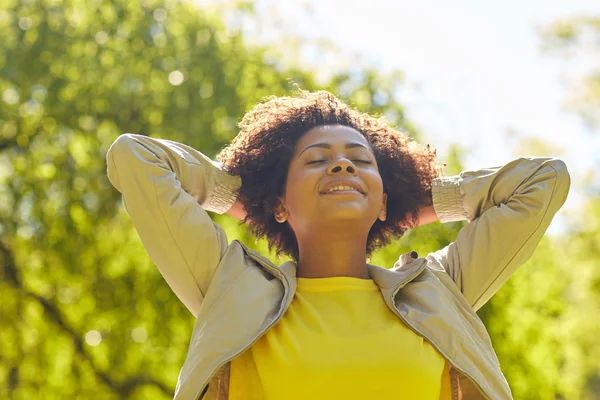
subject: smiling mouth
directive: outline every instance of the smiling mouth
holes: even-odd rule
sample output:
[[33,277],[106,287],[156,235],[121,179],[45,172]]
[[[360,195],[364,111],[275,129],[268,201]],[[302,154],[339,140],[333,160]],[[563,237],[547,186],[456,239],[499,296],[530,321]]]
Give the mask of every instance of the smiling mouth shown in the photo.
[[336,190],[334,191],[328,192],[321,194],[324,195],[361,195],[363,194],[356,190]]

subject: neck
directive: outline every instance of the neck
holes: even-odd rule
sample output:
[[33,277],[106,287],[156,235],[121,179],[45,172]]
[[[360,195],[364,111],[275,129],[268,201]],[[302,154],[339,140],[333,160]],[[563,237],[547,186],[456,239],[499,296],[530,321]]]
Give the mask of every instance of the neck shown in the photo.
[[342,276],[370,279],[368,272],[366,260],[366,243],[367,237],[357,236],[355,231],[348,229],[349,235],[325,233],[321,230],[314,229],[319,233],[312,232],[303,236],[298,242],[299,246],[299,257],[297,277],[302,278],[320,278]]

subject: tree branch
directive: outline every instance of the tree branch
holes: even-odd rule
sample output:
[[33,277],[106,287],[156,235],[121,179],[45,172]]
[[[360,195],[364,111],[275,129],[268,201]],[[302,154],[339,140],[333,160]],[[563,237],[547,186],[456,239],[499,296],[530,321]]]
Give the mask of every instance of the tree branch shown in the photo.
[[92,357],[86,350],[84,342],[81,336],[71,327],[67,323],[56,306],[41,296],[26,289],[23,285],[13,256],[9,249],[0,241],[0,265],[3,277],[8,282],[19,290],[26,296],[40,304],[51,321],[70,338],[73,343],[76,352],[82,360],[87,361],[100,381],[101,381],[122,398],[128,398],[133,391],[138,387],[144,385],[152,385],[156,387],[167,396],[172,396],[174,390],[164,384],[145,375],[133,376],[122,382],[117,381],[106,372],[101,370],[95,363]]

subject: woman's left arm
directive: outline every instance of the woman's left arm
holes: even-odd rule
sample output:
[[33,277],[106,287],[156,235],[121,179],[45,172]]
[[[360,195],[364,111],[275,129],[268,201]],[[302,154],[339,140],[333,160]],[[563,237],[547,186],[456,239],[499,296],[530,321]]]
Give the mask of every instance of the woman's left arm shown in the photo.
[[565,202],[570,186],[570,178],[566,165],[562,160],[554,158],[532,157],[516,159],[502,166],[472,171],[465,171],[455,176],[435,178],[432,183],[432,198],[435,217],[430,210],[425,209],[422,215],[439,219],[442,223],[467,219],[468,223],[461,229],[456,240],[443,249],[428,255],[429,262],[441,264],[475,310],[484,305],[500,288],[518,268],[530,258],[556,213]]

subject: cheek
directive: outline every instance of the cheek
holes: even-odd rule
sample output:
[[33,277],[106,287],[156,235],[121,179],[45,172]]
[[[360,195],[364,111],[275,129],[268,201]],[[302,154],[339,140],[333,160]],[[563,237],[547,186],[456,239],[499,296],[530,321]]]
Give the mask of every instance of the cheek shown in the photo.
[[287,184],[288,189],[297,191],[296,189],[300,188],[303,190],[311,190],[318,181],[321,174],[309,168],[294,170],[288,177]]
[[291,207],[300,207],[308,202],[314,202],[319,194],[318,192],[319,178],[323,175],[310,171],[297,171],[289,176],[286,188],[286,203]]
[[374,207],[378,207],[380,206],[383,199],[383,192],[379,190],[375,190],[377,191],[371,191],[369,194],[369,204],[370,204]]
[[383,192],[383,181],[381,176],[377,170],[373,171],[369,174],[369,182],[370,186],[373,191],[382,192]]
[[376,176],[371,183],[371,187],[370,196],[375,203],[380,204],[383,199],[383,194],[384,190],[383,187],[383,183],[380,177]]

